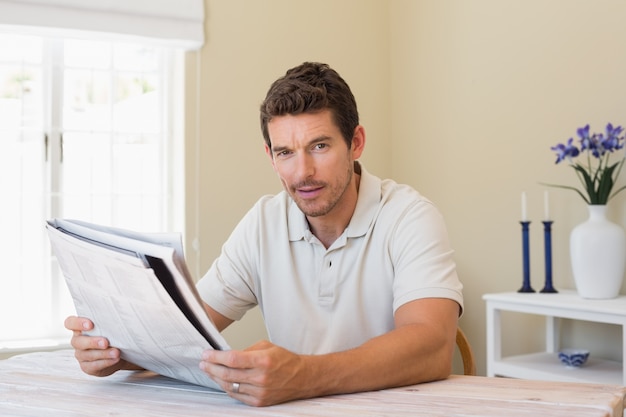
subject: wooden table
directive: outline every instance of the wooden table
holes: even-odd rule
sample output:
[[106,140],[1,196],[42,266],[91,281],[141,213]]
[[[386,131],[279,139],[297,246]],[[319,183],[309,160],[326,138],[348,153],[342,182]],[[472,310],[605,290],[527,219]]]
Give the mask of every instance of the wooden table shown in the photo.
[[312,399],[263,408],[249,407],[221,393],[171,380],[145,372],[121,372],[106,378],[91,377],[81,372],[70,350],[50,353],[34,353],[17,356],[0,362],[0,415],[4,417],[24,417],[131,416],[135,417],[188,416],[320,416],[430,416],[508,416],[546,417],[555,416],[622,416],[626,391],[625,387],[614,385],[559,383],[487,377],[453,376],[443,381],[380,391]]

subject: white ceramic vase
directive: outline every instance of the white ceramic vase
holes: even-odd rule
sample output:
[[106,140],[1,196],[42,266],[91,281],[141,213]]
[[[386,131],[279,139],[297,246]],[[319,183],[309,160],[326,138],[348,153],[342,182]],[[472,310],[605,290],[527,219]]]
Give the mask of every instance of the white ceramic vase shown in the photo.
[[606,205],[588,205],[589,219],[575,227],[572,231],[570,237],[570,253],[573,276],[578,293],[582,298],[597,299],[606,299],[615,298],[619,294],[624,276],[624,272],[626,264],[626,235],[622,227],[606,219]]

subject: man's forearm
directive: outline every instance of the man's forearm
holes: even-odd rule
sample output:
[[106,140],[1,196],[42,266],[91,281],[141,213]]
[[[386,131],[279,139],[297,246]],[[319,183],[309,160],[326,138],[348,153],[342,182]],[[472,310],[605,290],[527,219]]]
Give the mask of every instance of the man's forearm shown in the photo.
[[445,378],[450,374],[454,344],[454,336],[448,329],[440,328],[435,329],[423,324],[410,324],[394,330],[386,334],[370,340],[361,346],[352,350],[324,355],[307,356],[304,361],[307,369],[304,373],[306,380],[301,381],[304,391],[304,396],[308,397],[365,391],[408,385]]

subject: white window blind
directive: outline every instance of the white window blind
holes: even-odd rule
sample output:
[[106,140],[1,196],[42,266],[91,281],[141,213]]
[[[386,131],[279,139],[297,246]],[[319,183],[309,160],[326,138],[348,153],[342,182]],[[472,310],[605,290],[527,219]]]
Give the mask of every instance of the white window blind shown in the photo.
[[0,27],[5,31],[58,36],[75,36],[77,30],[82,32],[81,37],[114,40],[130,37],[137,41],[159,44],[188,50],[199,49],[204,41],[204,7],[203,0],[101,0],[97,1],[81,0],[0,0]]

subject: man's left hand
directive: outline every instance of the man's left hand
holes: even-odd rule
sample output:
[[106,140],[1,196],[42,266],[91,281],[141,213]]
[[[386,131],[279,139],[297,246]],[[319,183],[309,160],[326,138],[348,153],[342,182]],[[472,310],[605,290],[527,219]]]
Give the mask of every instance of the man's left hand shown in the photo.
[[234,350],[223,351],[213,350],[205,350],[202,355],[201,368],[232,397],[252,406],[266,406],[306,397],[304,381],[299,380],[298,376],[302,374],[304,363],[303,357],[275,345],[267,341],[262,341],[242,351]]

